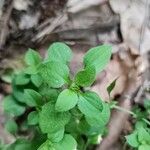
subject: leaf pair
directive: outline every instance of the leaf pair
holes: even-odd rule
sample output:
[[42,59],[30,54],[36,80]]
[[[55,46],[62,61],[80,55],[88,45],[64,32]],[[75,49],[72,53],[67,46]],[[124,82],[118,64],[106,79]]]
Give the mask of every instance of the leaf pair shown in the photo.
[[111,56],[111,47],[106,45],[101,45],[103,46],[99,46],[92,48],[85,54],[83,62],[84,64],[84,70],[81,71],[76,74],[75,79],[75,83],[80,86],[82,87],[86,87],[90,86],[94,82],[96,78],[96,74],[97,74],[103,70],[105,68],[109,61]]
[[[79,72],[78,72],[76,76],[75,77],[75,81],[77,85],[84,87],[90,86],[94,81],[96,77],[96,74],[104,69],[110,59],[111,53],[111,47],[106,45],[101,45],[103,46],[98,46],[91,49],[85,54],[83,64],[84,62],[85,69]],[[63,79],[61,80],[61,79],[54,78],[54,77],[58,72],[57,73],[53,75],[51,80],[53,80],[53,78],[58,81],[60,80],[60,85],[56,85],[56,87],[59,86],[59,87],[66,82],[61,81],[64,79],[64,77],[66,78],[68,77],[67,70],[64,68],[66,67],[61,65],[61,64],[65,64],[70,61],[72,56],[70,48],[66,45],[62,43],[57,42],[57,43],[52,44],[48,50],[48,60],[53,61],[58,63],[58,65],[56,70],[61,70],[62,67],[64,71],[65,69],[65,72],[61,74]],[[66,76],[64,76],[62,75],[66,72]],[[51,86],[53,86],[57,83],[55,83]],[[52,72],[56,72],[54,71],[52,70]],[[47,79],[46,81],[48,81]],[[50,73],[49,74],[50,76]]]
[[[47,58],[45,63],[41,64],[39,69],[38,69],[41,75],[45,82],[49,84],[50,86],[55,88],[60,87],[67,82],[69,75],[69,70],[66,64],[71,60],[72,56],[71,49],[65,44],[60,42],[56,42],[49,47],[48,52],[48,58]],[[94,81],[96,77],[96,74],[104,69],[110,59],[111,53],[111,47],[106,45],[101,45],[103,46],[99,46],[92,48],[85,54],[83,62],[84,64],[84,70],[78,72],[76,76],[75,77],[75,81],[77,85],[84,87],[90,86]],[[31,74],[36,72],[36,66],[41,62],[41,58],[38,53],[30,49],[26,55],[25,60],[28,65],[32,66],[32,68],[28,70],[27,69],[27,73]]]
[[93,66],[89,66],[91,67],[88,67],[83,70],[78,72],[75,77],[75,83],[79,86],[83,87],[87,87],[91,85],[93,85],[91,84],[95,81],[96,75],[96,71],[94,67]]
[[77,105],[78,105],[79,110],[84,114],[89,124],[93,126],[99,126],[99,125],[103,126],[108,122],[110,115],[110,109],[108,105],[103,102],[102,101],[97,94],[93,92],[87,91],[85,93],[81,94],[78,95],[77,93],[71,90],[67,89],[62,92],[61,91],[60,95],[59,95],[55,105],[56,111],[61,112],[67,111],[71,109]]
[[16,86],[23,86],[28,84],[29,82],[30,84],[30,80],[33,84],[34,85],[36,85],[34,86],[39,87],[42,83],[43,81],[40,75],[38,74],[33,74],[29,75],[24,73],[20,73],[16,75],[15,76],[14,81],[13,81]]

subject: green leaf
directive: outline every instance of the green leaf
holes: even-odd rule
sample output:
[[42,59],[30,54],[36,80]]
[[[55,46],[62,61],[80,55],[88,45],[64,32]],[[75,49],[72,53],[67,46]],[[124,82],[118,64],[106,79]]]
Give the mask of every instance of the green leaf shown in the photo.
[[62,86],[63,84],[67,83],[69,75],[69,71],[68,67],[64,64],[59,62],[47,62],[43,64],[42,64],[39,69],[39,72],[45,83],[50,84],[48,85],[54,88],[58,88]]
[[50,141],[55,143],[56,141],[56,143],[62,140],[64,136],[64,128],[60,129],[57,131],[53,133],[49,133],[48,136],[48,138]]
[[48,52],[48,59],[52,61],[61,61],[59,62],[65,63],[69,62],[71,60],[72,54],[71,50],[66,44],[59,42],[55,42],[57,43],[54,43],[49,47]]
[[25,89],[24,92],[24,96],[26,100],[26,104],[31,107],[37,106],[42,104],[42,96],[37,92],[31,89]]
[[37,87],[39,87],[42,83],[43,82],[42,77],[38,74],[34,74],[32,75],[31,76],[31,82]]
[[100,113],[102,109],[102,105],[101,100],[97,94],[93,92],[87,91],[89,92],[86,92],[83,94],[79,96],[78,106],[80,111],[85,115],[91,117],[92,117],[99,114]]
[[101,113],[98,114],[92,117],[90,116],[85,116],[86,119],[88,123],[92,126],[99,127],[103,127],[109,122],[110,116],[110,109],[109,105],[103,102],[102,105],[103,103],[103,108],[101,112]]
[[55,106],[49,102],[50,103],[46,103],[42,108],[42,110],[39,115],[39,124],[41,129],[43,133],[48,133],[55,132],[62,128],[64,128],[65,125],[69,122],[70,118],[70,114],[69,112],[65,112],[61,113],[55,111]]
[[100,125],[98,126],[102,125],[100,126],[104,126],[109,122],[111,111],[110,113],[110,109],[109,104],[108,104],[104,102],[102,103],[103,107],[103,108],[100,114],[99,123]]
[[18,102],[25,103],[24,92],[23,93],[23,88],[20,87],[15,85],[12,85],[13,91],[13,95],[14,97]]
[[107,124],[109,120],[110,116],[110,109],[109,105],[103,102],[102,101],[96,93],[92,92],[85,92],[84,94],[80,95],[78,105],[79,110],[84,114],[86,119],[89,124],[89,125],[97,127],[98,126],[103,126]]
[[7,148],[7,144],[6,146],[3,141],[0,139],[0,150],[8,150]]
[[148,131],[146,131],[146,128],[145,130],[142,126],[140,129],[139,127],[138,134],[138,138],[139,142],[143,143],[144,142],[150,142],[150,135]]
[[139,130],[141,128],[146,128],[147,127],[147,123],[142,120],[138,120],[140,121],[136,121],[135,125],[135,129]]
[[127,141],[127,143],[131,146],[135,148],[139,146],[139,144],[140,144],[138,140],[138,136],[137,132],[135,132],[125,137]]
[[111,46],[107,45],[103,45],[99,46],[92,48],[85,54],[84,59],[84,63],[85,67],[94,66],[96,70],[96,73],[100,72],[105,68],[109,61],[111,56]]
[[56,150],[75,150],[77,147],[77,143],[75,139],[69,134],[65,134],[64,138],[62,139],[63,140],[58,143],[55,143],[54,146]]
[[27,120],[29,125],[34,125],[38,124],[39,116],[39,115],[37,111],[31,111],[33,112],[29,113]]
[[47,85],[42,84],[39,89],[39,93],[42,95],[43,99],[47,99],[45,100],[50,101],[56,102],[57,99],[59,94],[60,94],[61,90],[60,92],[60,89],[54,89],[50,87]]
[[14,134],[17,132],[18,128],[18,127],[15,121],[13,120],[8,120],[5,124],[5,128],[9,133]]
[[38,70],[38,67],[39,65],[35,66],[30,66],[24,69],[24,73],[29,74],[27,75],[37,74]]
[[0,77],[3,81],[7,83],[11,83],[12,81],[13,76],[15,72],[15,70],[11,68],[6,68],[1,75],[1,77]]
[[25,61],[27,65],[35,65],[35,66],[41,62],[41,60],[42,60],[40,55],[38,55],[40,54],[35,51],[31,49],[29,49],[25,55]]
[[[102,135],[104,132],[104,127],[99,126],[99,124],[96,126],[92,126],[94,125],[90,126],[85,119],[83,119],[81,120],[80,121],[77,125],[78,130],[80,133],[81,134],[86,135],[88,137],[92,136],[96,136],[100,134]],[[105,128],[106,130],[106,127]]]
[[30,77],[28,75],[21,73],[19,74],[15,77],[14,81],[16,85],[25,85],[29,83],[30,81]]
[[116,84],[116,82],[118,78],[116,78],[113,82],[112,81],[108,87],[107,86],[107,91],[110,97],[110,94],[114,88]]
[[138,149],[139,150],[150,150],[150,145],[140,145]]
[[11,96],[8,96],[4,98],[3,101],[3,107],[5,112],[8,113],[13,116],[18,116],[22,115],[25,111],[25,107],[18,104],[15,99]]
[[67,111],[73,108],[77,104],[78,100],[78,96],[74,91],[67,89],[66,89],[60,93],[56,102],[55,107],[56,111],[60,112]]
[[84,70],[77,73],[75,77],[75,81],[77,85],[84,87],[92,86],[90,85],[95,81],[96,75],[96,71],[94,67],[91,66],[84,69]]
[[[20,139],[16,140],[16,142],[14,144],[14,149],[17,150],[28,150],[26,149],[31,150],[32,150],[31,143],[25,139]],[[9,148],[12,150],[12,146]]]
[[150,109],[150,100],[149,99],[145,99],[144,102],[144,106],[146,109]]

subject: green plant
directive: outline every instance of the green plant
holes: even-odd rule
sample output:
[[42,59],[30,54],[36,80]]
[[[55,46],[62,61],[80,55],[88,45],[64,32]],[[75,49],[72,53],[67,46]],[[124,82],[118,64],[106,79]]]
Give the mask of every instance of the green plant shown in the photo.
[[145,126],[146,127],[140,126],[138,126],[130,135],[126,136],[126,139],[128,143],[130,146],[139,150],[149,150],[150,148],[150,132],[149,128]]
[[127,143],[132,147],[139,150],[149,150],[150,148],[150,122],[147,120],[149,120],[150,110],[150,100],[145,100],[144,102],[144,106],[143,111],[139,106],[135,106],[133,109],[133,112],[132,113],[135,119],[135,126],[133,131],[130,135],[126,136]]
[[[108,123],[110,116],[110,108],[108,104],[102,101],[102,100],[96,93],[91,91],[86,88],[91,86],[95,80],[98,73],[103,70],[109,61],[111,56],[111,47],[107,45],[98,46],[90,49],[85,55],[83,59],[83,67],[73,78],[70,74],[68,66],[72,56],[71,49],[64,43],[57,42],[50,46],[47,53],[47,57],[43,59],[37,52],[31,49],[28,50],[25,56],[25,61],[28,66],[13,77],[12,84],[12,94],[6,97],[5,97],[3,106],[6,113],[9,114],[9,119],[6,124],[6,128],[10,133],[15,135],[16,139],[14,143],[7,145],[2,149],[11,150],[62,150],[75,150],[73,149],[83,150],[92,144],[96,144],[99,137],[105,134],[106,130],[106,124]],[[22,136],[22,134],[26,134],[26,136]],[[109,89],[110,93],[111,89]]]

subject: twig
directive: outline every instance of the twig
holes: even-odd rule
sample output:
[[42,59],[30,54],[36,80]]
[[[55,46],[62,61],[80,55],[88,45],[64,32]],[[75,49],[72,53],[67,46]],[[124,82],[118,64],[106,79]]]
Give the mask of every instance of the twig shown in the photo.
[[[134,112],[130,111],[118,106],[113,106],[113,108],[123,112],[127,113],[131,115],[135,118],[137,118],[137,116]],[[142,119],[146,124],[150,125],[150,123],[147,119],[143,118]]]
[[134,117],[136,117],[136,114],[131,111],[128,110],[118,106],[113,106],[113,108],[118,110],[129,114],[133,116]]
[[41,30],[42,29],[53,21],[53,19],[51,18],[46,20],[37,27],[37,30]]
[[46,27],[40,32],[36,35],[35,36],[32,40],[33,42],[42,38],[46,35],[50,34],[55,28],[62,24],[66,21],[67,21],[68,18],[66,14],[60,14],[59,16],[55,18],[51,24],[47,27]]

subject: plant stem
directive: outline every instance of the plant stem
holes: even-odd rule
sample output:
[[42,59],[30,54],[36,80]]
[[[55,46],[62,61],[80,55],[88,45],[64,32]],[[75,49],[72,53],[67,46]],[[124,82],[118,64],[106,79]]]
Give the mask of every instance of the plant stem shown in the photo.
[[147,119],[143,118],[142,119],[143,121],[149,125],[150,125],[150,123]]
[[138,116],[136,114],[131,111],[128,110],[118,106],[114,105],[115,106],[111,107],[121,111],[125,112],[132,115],[132,116],[136,118]]
[[83,149],[83,150],[87,150],[88,144],[89,144],[89,140],[87,140]]
[[[137,118],[137,115],[131,111],[125,109],[121,107],[114,105],[112,108],[125,112],[131,115],[135,118]],[[150,121],[146,120],[148,119],[142,118],[143,121],[149,125],[150,125]]]

